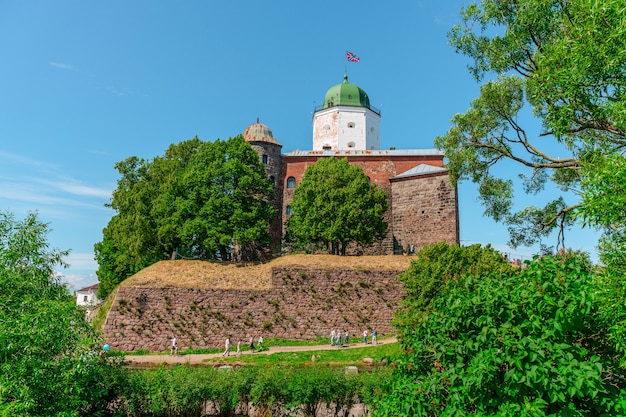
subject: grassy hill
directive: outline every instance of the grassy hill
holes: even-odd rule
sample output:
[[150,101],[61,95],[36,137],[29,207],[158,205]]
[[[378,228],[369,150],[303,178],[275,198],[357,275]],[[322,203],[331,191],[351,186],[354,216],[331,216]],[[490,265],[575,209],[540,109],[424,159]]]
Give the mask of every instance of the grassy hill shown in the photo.
[[214,262],[194,260],[173,260],[161,261],[146,268],[122,282],[121,286],[135,287],[162,288],[174,287],[181,288],[213,289],[265,290],[271,287],[271,268],[276,267],[291,267],[330,270],[337,269],[368,270],[405,270],[410,266],[411,257],[395,255],[375,256],[357,256],[311,255],[295,254],[277,258],[263,264],[247,264]]

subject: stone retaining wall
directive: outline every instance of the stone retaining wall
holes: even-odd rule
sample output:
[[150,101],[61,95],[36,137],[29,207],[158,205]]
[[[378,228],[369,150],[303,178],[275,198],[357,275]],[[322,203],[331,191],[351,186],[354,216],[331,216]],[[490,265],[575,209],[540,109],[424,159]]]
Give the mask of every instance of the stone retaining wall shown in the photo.
[[293,339],[309,339],[329,336],[332,329],[348,330],[353,340],[360,337],[365,329],[377,329],[379,334],[392,333],[391,318],[402,296],[402,286],[397,277],[402,271],[358,270],[315,270],[295,268],[272,268],[272,288],[266,291],[220,290],[208,290],[173,288],[120,287],[107,317],[103,330],[107,343],[114,349],[125,351],[144,349],[152,351],[164,351],[169,349],[171,337],[178,338],[180,349],[192,348],[223,347],[225,338],[230,335],[233,349],[239,340],[244,345],[251,336],[275,337]]

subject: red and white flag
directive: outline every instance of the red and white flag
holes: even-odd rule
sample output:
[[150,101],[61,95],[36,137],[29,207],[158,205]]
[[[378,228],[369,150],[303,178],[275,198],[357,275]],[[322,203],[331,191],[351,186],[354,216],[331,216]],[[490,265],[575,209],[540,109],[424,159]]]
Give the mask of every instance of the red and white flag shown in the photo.
[[347,61],[352,62],[358,62],[360,61],[360,57],[357,55],[351,52],[347,51],[346,54]]

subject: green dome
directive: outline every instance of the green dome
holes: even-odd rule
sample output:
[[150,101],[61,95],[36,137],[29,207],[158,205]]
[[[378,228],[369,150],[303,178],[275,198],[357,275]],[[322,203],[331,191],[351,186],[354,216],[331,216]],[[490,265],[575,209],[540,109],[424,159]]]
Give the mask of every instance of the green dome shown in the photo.
[[349,83],[347,75],[344,75],[344,79],[343,83],[334,86],[328,89],[325,95],[323,109],[339,106],[364,107],[370,109],[370,103],[369,98],[366,92],[355,84]]

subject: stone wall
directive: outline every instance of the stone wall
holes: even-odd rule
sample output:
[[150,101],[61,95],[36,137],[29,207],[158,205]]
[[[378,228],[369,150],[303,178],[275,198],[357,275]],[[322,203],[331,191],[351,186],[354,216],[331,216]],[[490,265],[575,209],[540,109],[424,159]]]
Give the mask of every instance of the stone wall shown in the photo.
[[272,273],[272,289],[265,291],[209,290],[169,288],[120,287],[107,317],[103,330],[107,343],[114,349],[125,351],[144,349],[152,351],[164,351],[169,349],[171,337],[178,338],[180,349],[195,348],[222,347],[226,337],[230,336],[234,347],[240,340],[244,345],[251,336],[275,337],[293,339],[309,339],[328,336],[332,329],[348,330],[353,339],[360,336],[365,329],[377,329],[380,335],[394,332],[391,325],[392,314],[402,296],[402,285],[397,278],[400,271],[358,270],[315,270],[295,268],[273,268]]
[[459,243],[457,192],[451,183],[447,172],[420,176],[421,177],[394,180],[391,185],[391,199],[393,203],[392,218],[393,231],[396,245],[403,249],[413,247],[417,251],[425,245],[443,241],[452,244]]

